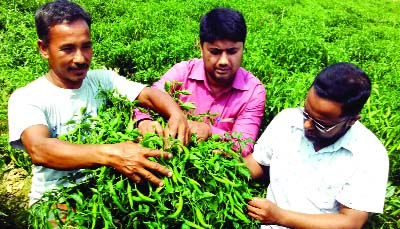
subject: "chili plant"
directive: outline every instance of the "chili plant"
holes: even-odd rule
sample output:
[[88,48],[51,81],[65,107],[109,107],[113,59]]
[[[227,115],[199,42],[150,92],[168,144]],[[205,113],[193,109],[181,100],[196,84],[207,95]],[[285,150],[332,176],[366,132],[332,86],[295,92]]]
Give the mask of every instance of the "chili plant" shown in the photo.
[[[67,225],[79,228],[255,228],[259,226],[255,220],[248,217],[246,211],[247,201],[254,196],[264,195],[259,184],[250,182],[250,173],[242,159],[241,152],[236,152],[231,149],[237,141],[241,141],[235,136],[223,136],[214,135],[206,141],[197,141],[196,136],[192,136],[192,141],[190,145],[186,146],[176,139],[170,139],[167,144],[160,135],[148,134],[141,136],[132,119],[132,110],[136,107],[134,103],[128,101],[123,97],[117,96],[111,91],[102,91],[107,102],[100,108],[96,117],[85,114],[85,109],[82,109],[82,118],[78,121],[70,121],[75,126],[73,130],[60,138],[66,141],[81,144],[106,144],[127,141],[139,142],[143,146],[154,149],[161,149],[173,154],[173,158],[168,160],[163,158],[156,160],[173,171],[173,177],[163,177],[164,186],[158,187],[146,181],[135,183],[114,169],[106,166],[83,170],[75,176],[86,176],[82,183],[75,183],[76,177],[66,177],[71,185],[45,194],[42,199],[30,209],[32,228],[44,228],[49,226],[49,218],[53,218],[60,227]],[[55,207],[60,203],[66,204],[68,210],[61,210]],[[156,119],[164,125],[166,121],[159,115]],[[149,159],[156,161],[155,157]],[[227,140],[232,138],[236,141]]]

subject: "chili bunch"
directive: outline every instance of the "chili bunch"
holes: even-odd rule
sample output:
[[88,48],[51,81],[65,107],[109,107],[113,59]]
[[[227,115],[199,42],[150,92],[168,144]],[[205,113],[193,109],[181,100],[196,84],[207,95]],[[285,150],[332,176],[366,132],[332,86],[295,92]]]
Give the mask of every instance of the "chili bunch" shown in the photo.
[[[109,166],[83,170],[75,176],[86,177],[83,182],[75,183],[76,177],[66,177],[72,185],[59,190],[46,193],[41,201],[31,208],[31,223],[34,228],[42,228],[48,225],[49,214],[53,215],[59,226],[69,225],[78,228],[254,228],[258,227],[257,222],[247,216],[246,209],[247,201],[254,196],[265,195],[258,184],[250,181],[250,173],[242,159],[241,154],[232,150],[234,142],[216,135],[205,141],[197,141],[196,136],[192,136],[192,142],[189,146],[185,146],[178,140],[170,138],[167,145],[160,136],[153,134],[141,135],[135,127],[132,118],[132,110],[136,107],[134,102],[130,102],[125,98],[117,95],[112,91],[103,91],[102,95],[106,102],[99,110],[97,116],[93,117],[85,113],[85,109],[81,110],[82,116],[78,121],[69,122],[75,126],[68,134],[60,137],[64,140],[79,144],[104,144],[128,141],[140,142],[145,147],[164,150],[173,154],[172,160],[149,158],[173,170],[173,177],[163,177],[164,187],[157,187],[146,181],[137,184]],[[59,203],[65,203],[69,208],[63,212],[54,206]],[[165,125],[164,119],[160,116],[153,114],[161,124]],[[236,136],[235,141],[240,141]]]

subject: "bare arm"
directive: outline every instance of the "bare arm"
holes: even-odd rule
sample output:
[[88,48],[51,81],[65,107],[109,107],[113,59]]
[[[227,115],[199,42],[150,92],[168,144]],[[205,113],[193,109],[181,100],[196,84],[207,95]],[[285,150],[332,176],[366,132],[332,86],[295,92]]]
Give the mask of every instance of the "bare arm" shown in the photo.
[[250,154],[243,158],[245,163],[246,163],[247,168],[250,170],[251,176],[252,179],[256,179],[261,177],[265,174],[264,173],[262,166],[253,158],[252,154]]
[[189,128],[188,123],[186,117],[183,113],[179,106],[173,99],[173,98],[166,93],[157,89],[149,88],[144,88],[137,98],[141,105],[151,108],[160,113],[164,116],[168,118],[168,123],[164,131],[164,136],[170,136],[174,138],[178,138],[180,140],[185,144],[187,144],[189,140]]
[[115,144],[73,144],[54,138],[50,138],[50,134],[47,126],[41,125],[36,125],[28,128],[22,133],[21,138],[23,144],[27,151],[30,155],[34,164],[40,165],[59,170],[68,170],[93,167],[103,165],[113,167],[131,179],[137,182],[144,178],[157,185],[162,185],[162,181],[149,171],[154,171],[162,174],[168,176],[172,175],[171,171],[157,163],[151,161],[146,158],[151,157],[166,157],[170,159],[171,155],[165,152],[149,149],[132,142],[127,142]]
[[263,224],[270,224],[279,225],[291,228],[302,229],[350,229],[361,228],[368,219],[368,213],[366,212],[351,209],[343,205],[340,205],[339,213],[325,214],[308,214],[291,211],[280,208],[275,204],[268,200],[263,198],[255,198],[249,202],[248,209],[248,215],[258,220]]

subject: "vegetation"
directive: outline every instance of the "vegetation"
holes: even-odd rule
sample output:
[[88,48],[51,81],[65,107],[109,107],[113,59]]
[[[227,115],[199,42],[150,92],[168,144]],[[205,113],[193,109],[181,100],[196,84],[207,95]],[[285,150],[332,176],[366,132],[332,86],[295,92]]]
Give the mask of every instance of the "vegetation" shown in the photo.
[[[149,84],[155,81],[169,68],[177,62],[195,57],[200,57],[198,37],[198,23],[201,16],[210,9],[219,6],[230,7],[240,10],[245,16],[248,27],[248,37],[246,41],[243,66],[260,78],[268,91],[263,129],[281,109],[293,106],[306,95],[307,90],[315,75],[324,67],[334,62],[347,61],[356,64],[367,72],[373,83],[372,96],[363,110],[361,122],[371,129],[384,144],[388,152],[390,160],[390,172],[384,214],[373,214],[365,228],[400,228],[400,103],[400,77],[400,44],[397,39],[400,35],[400,2],[396,0],[373,1],[369,0],[342,1],[304,0],[244,0],[230,1],[224,0],[158,1],[154,0],[142,1],[121,0],[105,2],[101,0],[78,0],[93,16],[92,34],[94,45],[94,58],[92,68],[111,68],[133,80]],[[7,101],[10,94],[17,88],[24,85],[47,72],[47,63],[39,57],[36,46],[36,37],[33,18],[36,9],[44,0],[10,0],[0,2],[0,98],[0,175],[8,169],[7,165],[12,164],[30,171],[30,157],[20,151],[9,149],[7,142]],[[0,203],[0,222],[7,226],[28,224],[23,212]]]
[[[77,176],[87,176],[84,182],[45,194],[44,200],[35,204],[30,211],[31,217],[29,221],[33,228],[46,229],[51,215],[66,215],[64,222],[55,217],[60,227],[71,226],[82,228],[163,228],[258,228],[257,222],[245,216],[247,201],[256,195],[266,195],[265,187],[250,181],[250,173],[242,159],[241,152],[235,152],[231,149],[236,141],[232,141],[233,136],[227,136],[223,139],[218,135],[214,135],[206,141],[197,142],[195,135],[187,148],[177,139],[165,139],[155,134],[147,134],[139,141],[140,134],[131,115],[135,105],[124,98],[114,95],[113,91],[104,91],[103,95],[106,100],[106,105],[100,108],[98,116],[93,117],[85,113],[86,109],[81,110],[83,116],[80,120],[68,122],[74,126],[69,133],[59,138],[63,140],[79,144],[93,143],[110,144],[131,140],[151,149],[162,149],[173,154],[173,158],[169,160],[159,159],[161,164],[169,168],[174,172],[171,178],[163,177],[164,187],[156,187],[148,182],[136,184],[123,175],[113,169],[104,166],[96,169],[87,169]],[[53,208],[59,203],[65,203],[69,210]],[[158,121],[164,126],[166,122],[160,115],[154,114]],[[185,110],[191,104],[183,103],[181,107]],[[179,91],[187,94],[187,91]]]

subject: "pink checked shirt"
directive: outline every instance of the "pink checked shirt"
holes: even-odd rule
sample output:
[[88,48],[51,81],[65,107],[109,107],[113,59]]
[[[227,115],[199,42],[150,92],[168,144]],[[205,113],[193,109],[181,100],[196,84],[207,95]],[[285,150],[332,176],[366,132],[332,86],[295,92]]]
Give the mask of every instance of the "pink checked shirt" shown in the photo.
[[[209,118],[205,118],[205,122],[211,124],[213,134],[217,134],[224,136],[225,132],[235,133],[242,133],[242,139],[250,138],[255,141],[257,138],[264,112],[266,96],[266,92],[264,87],[260,80],[250,73],[242,68],[239,68],[231,88],[226,88],[225,92],[218,97],[213,95],[207,82],[206,77],[203,60],[199,59],[192,59],[192,60],[180,62],[167,71],[152,87],[164,90],[165,81],[178,81],[184,83],[178,89],[188,90],[192,95],[181,95],[180,100],[184,102],[192,102],[196,107],[193,113],[195,115],[203,114],[208,112],[218,115],[210,122]],[[250,154],[254,145],[249,143],[242,152],[243,156]]]

